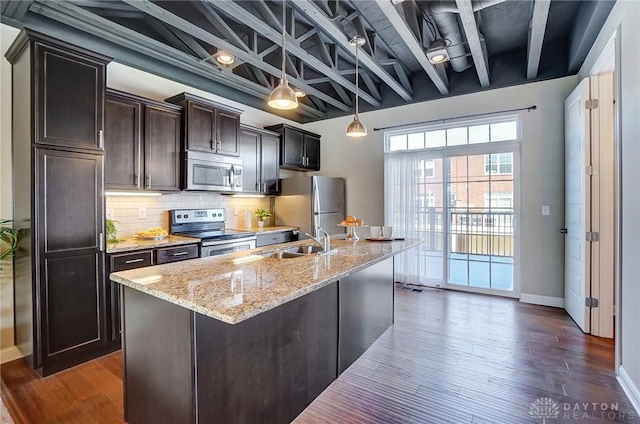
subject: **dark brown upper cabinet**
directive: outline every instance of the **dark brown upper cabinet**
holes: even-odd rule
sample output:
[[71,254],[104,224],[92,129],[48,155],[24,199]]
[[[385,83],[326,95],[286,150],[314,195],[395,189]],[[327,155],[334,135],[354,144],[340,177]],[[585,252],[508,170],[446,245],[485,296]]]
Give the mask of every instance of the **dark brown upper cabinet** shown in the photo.
[[115,90],[109,89],[107,93],[105,127],[105,185],[107,189],[118,190],[150,190],[167,192],[180,191],[180,106],[158,102]]
[[320,170],[320,136],[285,124],[280,124],[274,126],[266,127],[266,129],[280,134],[280,168],[289,169],[307,171]]
[[184,150],[207,152],[238,157],[238,139],[240,131],[240,115],[242,111],[187,93],[182,93],[165,100],[169,102],[182,106],[183,119],[181,125]]
[[103,150],[103,133],[105,82],[106,60],[95,56],[36,42],[32,45],[35,50],[35,69],[39,72],[34,102],[37,123],[34,143],[96,151]]
[[239,141],[239,153],[243,163],[243,192],[252,193],[258,193],[271,195],[279,194],[279,138],[277,133],[275,133],[248,126],[242,125]]

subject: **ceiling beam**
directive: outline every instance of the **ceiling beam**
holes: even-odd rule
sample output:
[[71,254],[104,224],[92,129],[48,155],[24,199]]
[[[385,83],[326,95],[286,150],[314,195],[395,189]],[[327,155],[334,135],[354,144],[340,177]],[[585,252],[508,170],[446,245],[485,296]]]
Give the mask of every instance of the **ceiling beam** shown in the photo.
[[466,36],[469,48],[471,52],[475,67],[477,72],[481,87],[486,88],[490,86],[488,66],[480,41],[480,36],[474,14],[472,0],[456,0],[456,4],[458,8],[461,20]]
[[[155,4],[148,0],[121,0],[126,3],[168,24],[180,29],[193,36],[220,49],[225,50],[246,63],[257,67],[274,76],[280,78],[281,70],[265,62],[251,52],[243,50],[188,21]],[[289,76],[289,81],[294,85],[304,90],[307,94],[315,96],[343,111],[348,112],[352,109],[349,106],[319,90],[310,86],[303,81],[297,78]]]
[[247,44],[236,33],[218,14],[209,4],[198,1],[196,1],[195,6],[206,19],[211,23],[216,30],[220,31],[225,38],[237,47],[246,51],[250,50]]
[[[355,94],[356,85],[340,74],[332,60],[322,61],[309,53],[300,46],[300,41],[286,33],[287,48],[287,52],[301,59],[307,65],[330,78],[351,92]],[[280,44],[282,35],[269,25],[263,20],[257,17],[236,3],[230,0],[217,1],[209,3],[214,7],[224,12],[229,16],[247,25],[263,36],[276,44]],[[368,93],[360,91],[360,98],[370,104],[377,107],[381,106],[380,102]],[[326,47],[319,35],[315,33],[315,42],[322,54],[322,46]]]
[[[233,73],[220,71],[217,67],[210,64],[202,63],[196,58],[151,38],[138,33],[130,29],[94,14],[70,3],[62,2],[49,2],[45,3],[34,3],[32,11],[53,20],[60,22],[76,29],[93,35],[119,46],[209,79],[259,98],[266,98],[271,90]],[[310,106],[300,105],[300,113],[306,116],[314,118],[323,118],[326,114]],[[147,69],[143,69],[150,72],[154,71]]]
[[[312,0],[290,0],[294,5],[309,21],[313,23],[334,40],[344,49],[349,52],[353,50],[353,47],[349,45],[348,37],[336,26],[332,20],[327,17],[317,8]],[[363,66],[376,75],[386,84],[402,98],[406,101],[412,101],[412,93],[407,90],[372,58],[372,57],[363,50],[359,58]]]
[[550,6],[550,0],[534,0],[533,11],[529,29],[527,69],[527,79],[533,79],[537,77],[543,44],[548,15]]
[[[415,35],[401,15],[398,9],[402,7],[402,4],[395,5],[390,1],[380,1],[374,2],[383,12],[401,38],[432,81],[441,94],[445,95],[449,94],[449,84],[447,80],[442,78],[433,65],[429,61],[425,53],[421,42],[417,40]],[[399,71],[397,75],[402,75]]]

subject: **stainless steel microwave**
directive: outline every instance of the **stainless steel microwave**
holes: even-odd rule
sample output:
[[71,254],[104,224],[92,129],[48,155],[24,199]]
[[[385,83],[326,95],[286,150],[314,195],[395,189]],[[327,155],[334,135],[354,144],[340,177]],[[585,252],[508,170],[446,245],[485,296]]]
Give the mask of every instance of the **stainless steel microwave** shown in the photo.
[[242,177],[242,159],[209,153],[193,152],[190,151],[186,153],[186,179],[185,190],[212,191],[224,193],[232,193],[241,192],[243,184]]

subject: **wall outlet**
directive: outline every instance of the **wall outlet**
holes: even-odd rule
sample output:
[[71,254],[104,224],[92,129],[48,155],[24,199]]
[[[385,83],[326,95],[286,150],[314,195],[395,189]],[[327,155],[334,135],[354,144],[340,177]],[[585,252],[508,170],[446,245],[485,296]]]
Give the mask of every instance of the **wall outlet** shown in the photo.
[[147,215],[146,214],[146,208],[142,207],[140,208],[139,209],[139,219],[143,220],[146,219]]
[[114,209],[106,209],[106,218],[111,220],[115,219]]
[[234,209],[234,215],[237,216],[239,215],[239,207],[236,206]]
[[548,205],[542,205],[541,211],[543,216],[549,216],[550,214],[550,209]]

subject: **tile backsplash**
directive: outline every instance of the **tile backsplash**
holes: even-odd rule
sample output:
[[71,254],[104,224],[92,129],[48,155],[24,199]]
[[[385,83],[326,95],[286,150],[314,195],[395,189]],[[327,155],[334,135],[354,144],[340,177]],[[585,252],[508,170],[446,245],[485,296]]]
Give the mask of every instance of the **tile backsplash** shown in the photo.
[[[237,198],[209,193],[185,193],[164,195],[156,197],[130,196],[106,196],[106,209],[108,214],[112,209],[118,232],[118,237],[123,238],[131,237],[139,231],[143,231],[150,227],[161,227],[169,230],[169,210],[183,208],[226,208],[226,228],[245,228],[245,211],[252,211],[259,207],[269,209],[271,203],[269,198]],[[140,208],[145,208],[146,218],[140,218]],[[252,216],[252,225],[257,226],[257,219]],[[234,215],[237,209],[239,215]]]

